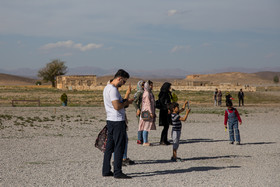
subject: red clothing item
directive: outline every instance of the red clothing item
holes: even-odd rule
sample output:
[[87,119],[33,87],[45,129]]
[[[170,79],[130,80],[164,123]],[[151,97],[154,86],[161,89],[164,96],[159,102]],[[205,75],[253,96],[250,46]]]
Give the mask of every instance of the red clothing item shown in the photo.
[[[233,108],[232,109],[228,109],[229,113],[231,113],[235,111],[235,113],[237,117],[239,122],[241,123],[242,121],[238,112],[237,109]],[[227,124],[228,118],[228,114],[226,109],[225,111],[225,115],[224,122],[225,127]]]

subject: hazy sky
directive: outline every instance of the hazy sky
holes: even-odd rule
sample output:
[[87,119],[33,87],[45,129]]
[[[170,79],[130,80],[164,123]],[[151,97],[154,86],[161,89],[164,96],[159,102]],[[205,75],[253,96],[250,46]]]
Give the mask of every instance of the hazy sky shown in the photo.
[[201,71],[231,67],[251,67],[256,68],[280,66],[280,0],[137,0],[44,0],[0,0],[0,69],[29,68],[40,68],[52,60],[57,58],[66,62],[67,67],[93,66],[107,69],[112,68],[141,69],[157,69],[180,68],[192,71]]

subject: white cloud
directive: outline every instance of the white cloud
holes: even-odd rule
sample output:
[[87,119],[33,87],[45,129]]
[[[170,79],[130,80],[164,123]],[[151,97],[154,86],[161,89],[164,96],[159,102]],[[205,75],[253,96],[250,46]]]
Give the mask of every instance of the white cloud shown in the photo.
[[174,9],[170,10],[168,10],[168,16],[172,16],[176,14],[177,12],[178,14],[178,11]]
[[186,51],[186,52],[190,50],[191,48],[191,46],[189,45],[185,46],[178,45],[174,46],[171,50],[171,54],[172,53],[179,51]]
[[76,43],[70,40],[66,41],[61,41],[54,43],[50,43],[45,45],[40,48],[46,50],[47,50],[55,48],[68,48],[77,49],[81,51],[85,51],[89,50],[96,49],[103,47],[103,44],[98,44],[90,43],[86,45],[83,46],[81,43]]

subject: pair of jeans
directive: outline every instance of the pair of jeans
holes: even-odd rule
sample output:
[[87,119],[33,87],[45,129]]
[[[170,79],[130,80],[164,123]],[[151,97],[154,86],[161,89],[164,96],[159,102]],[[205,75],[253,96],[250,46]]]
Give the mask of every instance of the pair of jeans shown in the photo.
[[148,143],[148,131],[145,131],[144,129],[143,134],[143,143]]
[[235,122],[230,122],[228,123],[229,133],[229,137],[231,142],[238,141],[236,142],[240,142],[240,135],[238,127],[238,121],[233,121]]
[[143,142],[143,131],[138,131],[138,140],[142,142]]
[[112,154],[113,152],[114,154],[114,176],[118,176],[122,174],[122,161],[126,143],[126,136],[127,138],[126,130],[126,126],[125,121],[107,121],[107,125],[108,133],[107,140],[106,149],[104,153],[103,165],[102,174],[105,175],[109,174],[111,170],[111,165],[110,165]]

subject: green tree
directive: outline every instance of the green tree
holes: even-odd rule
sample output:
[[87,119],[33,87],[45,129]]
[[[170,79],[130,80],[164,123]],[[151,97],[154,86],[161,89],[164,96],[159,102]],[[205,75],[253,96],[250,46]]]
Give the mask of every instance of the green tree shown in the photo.
[[276,83],[279,83],[279,77],[276,75],[275,75],[273,80],[275,84]]
[[55,87],[55,82],[56,76],[63,75],[67,73],[67,66],[65,66],[65,62],[58,60],[60,59],[56,59],[52,61],[51,62],[46,64],[46,67],[43,68],[38,71],[38,77],[40,77],[46,82],[50,81],[52,83],[52,87]]

